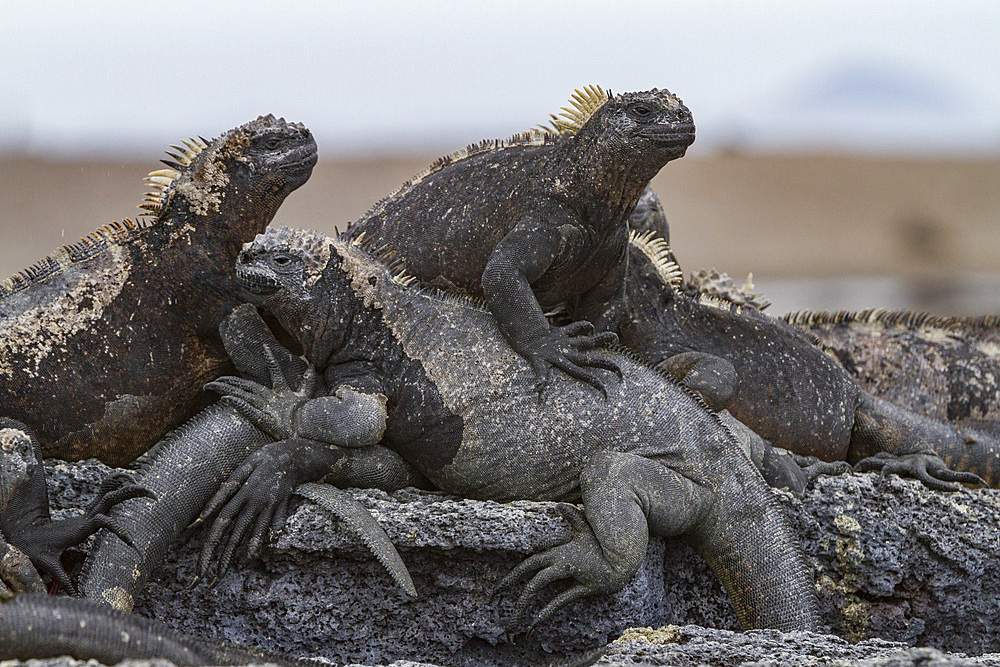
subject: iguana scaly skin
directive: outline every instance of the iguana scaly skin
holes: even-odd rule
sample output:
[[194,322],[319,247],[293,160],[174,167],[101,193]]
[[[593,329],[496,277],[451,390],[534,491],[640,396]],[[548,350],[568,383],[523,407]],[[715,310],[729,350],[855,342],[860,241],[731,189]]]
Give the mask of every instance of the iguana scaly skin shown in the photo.
[[121,486],[121,480],[109,480],[100,492],[97,500],[83,515],[53,522],[50,517],[47,489],[40,445],[31,432],[22,424],[10,419],[0,418],[0,600],[12,593],[45,593],[45,587],[39,572],[45,573],[71,593],[75,588],[60,560],[63,550],[81,543],[102,528],[108,528],[108,540],[129,540],[121,526],[106,514],[118,503],[139,496],[149,496],[148,490],[128,484]]
[[[117,506],[111,516],[120,532],[128,536],[135,548],[128,548],[112,536],[103,534],[83,565],[79,587],[84,597],[129,612],[152,569],[160,563],[183,530],[198,517],[207,502],[239,465],[272,439],[231,407],[218,402],[204,409],[162,440],[139,460],[138,483],[155,494],[155,499],[136,499]],[[247,376],[266,383],[280,378],[280,386],[287,389],[289,380],[298,387],[307,364],[280,346],[253,307],[244,304],[222,322],[219,335],[237,368]],[[408,594],[416,594],[406,569],[389,538],[362,506],[352,497],[329,487],[318,494],[306,484],[316,478],[283,475],[292,481],[292,488],[340,518],[344,518]],[[360,461],[349,467],[335,455],[332,462],[342,469],[342,482],[366,487],[383,479]],[[381,432],[363,435],[350,418],[349,407],[339,414],[344,423],[335,425],[328,436],[334,441],[363,440],[377,442]],[[407,485],[412,480],[404,478],[395,488]],[[270,364],[265,359],[265,349],[270,356]]]
[[[869,309],[857,312],[841,311],[834,312],[805,310],[780,316],[779,319],[804,332],[826,352],[833,355],[867,392],[930,417],[978,427],[1000,438],[1000,317],[993,315],[974,317],[945,317],[915,312]],[[754,292],[751,278],[739,286],[724,273],[703,270],[693,274],[679,286],[682,292],[697,299],[707,296],[745,308],[765,310],[771,302],[764,295]],[[630,229],[637,232],[652,231],[669,243],[669,225],[659,201],[653,190],[647,190],[629,221]]]
[[994,315],[974,318],[941,317],[920,313],[873,309],[857,312],[822,312],[802,311],[783,316],[783,320],[815,337],[823,349],[834,356],[860,383],[866,391],[930,417],[985,428],[1000,437],[1000,317]]
[[151,173],[147,180],[153,189],[142,206],[154,217],[142,223],[127,220],[104,227],[0,284],[0,414],[27,423],[39,438],[45,455],[71,460],[94,457],[113,465],[128,463],[205,404],[202,386],[229,367],[217,331],[220,320],[239,302],[231,268],[242,244],[264,229],[286,196],[307,180],[317,159],[315,142],[306,127],[267,115],[228,132],[213,141],[193,140],[175,149],[167,168]]
[[648,182],[668,162],[682,156],[695,137],[691,113],[675,95],[659,90],[611,96],[596,86],[577,92],[573,108],[554,121],[554,131],[534,130],[503,141],[487,140],[438,161],[388,196],[347,229],[346,239],[363,238],[401,261],[409,273],[428,285],[484,299],[510,346],[529,361],[543,385],[552,365],[597,387],[605,386],[597,369],[608,369],[608,359],[590,351],[614,339],[610,333],[595,336],[591,327],[553,328],[542,314],[556,305],[564,304],[571,319],[591,321],[602,332],[613,332],[621,315],[628,228],[626,222]]
[[184,636],[158,622],[141,616],[122,613],[84,600],[24,593],[0,605],[0,660],[22,660],[56,658],[67,655],[78,660],[94,660],[106,665],[114,665],[126,659],[167,660],[177,665],[238,665],[272,663],[283,665],[310,664],[263,651]]
[[[283,228],[262,234],[242,251],[236,273],[257,302],[301,343],[306,359],[323,373],[328,390],[349,389],[385,399],[369,403],[386,423],[382,445],[395,450],[440,490],[476,499],[583,501],[584,511],[568,507],[565,514],[577,532],[572,541],[529,558],[501,583],[531,578],[515,606],[513,626],[523,617],[532,598],[549,583],[569,578],[571,586],[552,600],[535,618],[540,623],[564,605],[587,595],[616,592],[632,578],[644,558],[649,534],[686,537],[703,554],[729,592],[743,627],[816,628],[818,620],[813,582],[782,510],[718,416],[681,384],[629,355],[604,350],[593,353],[620,368],[621,378],[606,370],[607,400],[581,380],[554,373],[551,389],[538,397],[532,365],[511,349],[490,313],[468,299],[422,289],[357,247],[313,232]],[[322,429],[332,396],[305,401],[235,378],[215,383],[230,385],[227,399],[263,423],[272,420],[300,435]],[[250,495],[262,493],[271,483],[262,479]],[[255,515],[239,515],[243,523],[255,523]]]
[[[626,290],[630,311],[618,333],[622,342],[652,362],[670,369],[672,356],[698,351],[730,360],[739,375],[739,385],[728,408],[735,417],[776,446],[827,461],[845,461],[860,465],[860,469],[876,468],[914,475],[934,488],[953,489],[956,482],[976,483],[978,475],[993,485],[1000,484],[1000,444],[988,434],[929,419],[865,392],[837,361],[822,352],[808,335],[760,312],[707,298],[693,299],[680,290],[681,273],[665,243],[651,232],[633,234]],[[968,472],[953,473],[946,465]]]

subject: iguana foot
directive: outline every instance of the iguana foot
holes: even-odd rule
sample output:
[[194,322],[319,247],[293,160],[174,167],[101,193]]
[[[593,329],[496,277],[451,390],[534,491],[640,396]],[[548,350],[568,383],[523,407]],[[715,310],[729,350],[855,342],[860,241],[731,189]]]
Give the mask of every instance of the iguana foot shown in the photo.
[[286,439],[293,436],[294,413],[311,397],[320,378],[314,368],[310,367],[305,370],[298,389],[292,390],[270,346],[264,343],[264,351],[271,380],[271,389],[253,380],[232,376],[224,376],[205,385],[205,389],[221,394],[221,400],[228,403],[257,426],[277,439]]
[[342,456],[342,452],[323,444],[295,438],[291,438],[266,445],[252,453],[228,478],[209,502],[195,524],[199,524],[216,517],[206,538],[199,559],[198,568],[200,577],[205,577],[220,552],[216,567],[216,578],[224,576],[232,564],[237,548],[244,547],[239,554],[237,566],[259,556],[267,537],[281,529],[287,517],[290,495],[301,482],[318,480]]
[[572,377],[595,387],[607,398],[608,392],[606,383],[600,374],[590,369],[599,369],[616,373],[620,379],[623,373],[616,363],[602,356],[595,357],[587,353],[595,349],[608,347],[617,343],[617,335],[612,332],[595,333],[594,325],[585,321],[577,321],[565,326],[551,328],[548,337],[538,342],[529,350],[522,353],[531,364],[538,379],[536,389],[540,396],[550,382],[550,369],[554,366]]
[[583,512],[575,506],[566,504],[558,506],[562,515],[574,529],[574,536],[569,542],[529,557],[507,574],[497,585],[497,591],[501,591],[522,580],[531,577],[515,604],[514,611],[506,629],[512,634],[525,617],[528,607],[537,594],[548,585],[561,579],[571,578],[576,582],[554,598],[533,617],[529,632],[547,621],[561,608],[581,598],[592,595],[612,593],[622,589],[634,575],[633,571],[626,571],[616,567],[606,559],[602,548]]
[[790,453],[792,458],[801,470],[804,478],[804,485],[806,489],[820,476],[835,476],[845,474],[853,471],[852,466],[845,461],[835,461],[831,462],[825,461],[813,456],[806,456]]
[[931,453],[916,453],[899,456],[886,452],[879,452],[872,456],[864,459],[854,465],[855,472],[880,471],[881,479],[891,473],[920,480],[923,484],[932,489],[944,491],[956,491],[961,488],[960,484],[968,484],[988,486],[986,482],[974,473],[952,471],[939,456]]
[[96,499],[87,509],[83,515],[58,521],[38,520],[37,516],[29,523],[19,524],[15,518],[10,524],[5,523],[5,529],[11,537],[11,543],[26,554],[37,569],[49,575],[71,595],[76,595],[76,589],[61,562],[62,553],[67,549],[82,543],[99,530],[105,528],[131,547],[136,548],[134,541],[117,521],[108,515],[109,511],[121,502],[135,498],[154,498],[153,493],[144,487],[136,485],[127,475],[119,474],[106,479],[101,486]]

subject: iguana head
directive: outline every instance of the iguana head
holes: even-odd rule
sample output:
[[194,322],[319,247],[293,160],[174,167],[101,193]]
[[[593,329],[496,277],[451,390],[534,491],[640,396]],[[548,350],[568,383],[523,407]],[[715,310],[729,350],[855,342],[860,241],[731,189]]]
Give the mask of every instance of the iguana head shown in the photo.
[[258,227],[249,233],[256,233],[266,226],[285,197],[308,179],[317,160],[317,146],[309,130],[299,123],[288,123],[282,118],[267,115],[228,131],[212,141],[191,139],[167,152],[172,160],[163,160],[168,168],[152,172],[145,180],[151,189],[141,207],[160,219],[216,218],[231,226],[242,220],[251,221]]
[[414,282],[412,278],[384,264],[364,247],[363,235],[348,243],[329,238],[320,232],[284,227],[268,229],[244,246],[237,261],[236,274],[246,293],[247,300],[269,312],[302,346],[306,356],[316,367],[322,367],[333,351],[342,349],[345,336],[353,326],[366,327],[356,323],[358,317],[367,317],[380,309],[383,289],[405,288]]
[[24,426],[20,423],[10,419],[0,418],[0,514],[5,509],[10,499],[20,484],[26,480],[28,468],[35,460],[32,437]]
[[679,98],[668,91],[656,89],[613,95],[598,86],[590,86],[576,91],[571,101],[572,108],[564,107],[559,117],[552,115],[552,124],[557,133],[563,135],[576,134],[587,142],[592,138],[624,155],[630,152],[633,159],[648,157],[662,163],[683,156],[687,148],[695,140],[695,127],[691,113]]
[[327,285],[318,283],[333,254],[332,241],[320,232],[282,227],[267,229],[250,243],[245,243],[236,263],[236,276],[246,293],[248,301],[267,310],[297,339],[309,350],[310,329],[323,329],[311,323],[329,309],[331,296],[327,292]]

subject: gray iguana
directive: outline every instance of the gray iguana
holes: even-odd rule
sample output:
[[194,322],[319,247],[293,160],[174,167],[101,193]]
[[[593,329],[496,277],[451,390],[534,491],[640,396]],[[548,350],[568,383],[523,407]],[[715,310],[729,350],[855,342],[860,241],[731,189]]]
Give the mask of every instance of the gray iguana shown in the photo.
[[[854,312],[799,311],[776,317],[803,332],[819,347],[839,361],[846,371],[856,378],[865,391],[929,417],[981,428],[1000,438],[1000,317],[993,315],[974,317],[945,317],[906,311],[892,311],[877,308]],[[752,276],[739,286],[724,272],[702,270],[681,281],[678,288],[688,296],[719,306],[733,305],[764,311],[770,303],[766,296],[753,291]],[[646,189],[629,222],[631,229],[638,232],[653,232],[669,244],[669,227],[660,200],[652,190]],[[677,261],[668,251],[666,260]]]
[[[871,469],[914,475],[933,488],[956,489],[955,482],[1000,484],[997,441],[988,434],[929,419],[865,392],[838,362],[818,348],[810,336],[760,312],[705,297],[691,298],[680,289],[681,273],[667,245],[651,230],[632,233],[626,291],[630,311],[618,332],[622,343],[669,371],[676,355],[695,353],[721,357],[733,363],[740,380],[728,409],[735,417],[776,446],[826,461],[848,461],[860,470]],[[949,465],[966,472],[952,472]]]
[[194,139],[175,149],[166,167],[147,176],[151,190],[141,207],[154,216],[144,222],[124,221],[107,225],[0,284],[0,414],[26,423],[40,439],[44,455],[73,460],[94,457],[115,466],[129,462],[206,403],[202,385],[230,368],[217,333],[219,322],[240,301],[231,268],[242,244],[266,227],[287,195],[307,180],[317,159],[316,144],[305,127],[266,115],[227,132],[213,141]]
[[49,575],[68,592],[73,593],[76,589],[60,559],[64,550],[82,543],[101,528],[108,529],[108,539],[120,540],[129,548],[135,547],[119,523],[106,514],[117,504],[139,496],[149,496],[149,491],[118,479],[109,479],[99,493],[99,497],[82,515],[57,521],[51,521],[46,481],[40,445],[35,437],[23,424],[7,418],[0,418],[0,600],[13,593],[44,593],[45,589],[41,573]]
[[[666,163],[683,156],[696,135],[691,113],[675,95],[656,89],[613,96],[593,85],[575,94],[572,107],[553,120],[553,130],[533,130],[505,140],[486,140],[439,160],[382,200],[346,230],[345,239],[365,238],[389,257],[398,257],[409,272],[425,284],[484,299],[511,348],[529,360],[543,387],[552,365],[599,388],[606,386],[599,369],[609,369],[611,362],[593,349],[611,342],[621,314],[628,231],[626,221],[647,184]],[[594,324],[559,328],[550,326],[543,313],[557,304],[566,304],[569,318]]]
[[[85,598],[130,612],[136,596],[155,567],[189,524],[195,521],[212,495],[248,457],[253,460],[259,447],[273,440],[230,406],[218,403],[209,406],[166,436],[137,461],[136,481],[155,495],[153,499],[135,499],[116,506],[110,515],[120,534],[128,536],[133,548],[128,548],[110,534],[101,534],[86,560],[79,576],[79,590]],[[236,309],[220,325],[221,338],[237,369],[246,376],[288,391],[293,384],[304,396],[322,390],[322,383],[308,371],[306,363],[281,346],[252,306],[244,304]],[[352,415],[368,413],[362,397],[347,397],[338,404],[337,423],[323,434],[329,441],[353,444],[362,451],[343,450],[333,461],[342,484],[353,486],[383,486],[395,479],[393,488],[421,484],[415,476],[405,474],[397,479],[385,476],[386,462],[395,456],[379,447],[367,448],[363,445],[377,442],[381,434],[378,425],[362,424]],[[316,478],[295,476],[288,466],[274,477],[291,481],[291,490],[346,521],[409,596],[416,594],[413,583],[392,543],[368,512],[352,497],[332,487],[307,484]]]
[[[294,393],[276,392],[246,379],[226,378],[213,383],[224,399],[280,438],[293,437],[295,450],[312,449],[309,472],[322,475],[322,452],[331,451],[316,435],[332,424],[339,393],[348,390],[372,395],[370,421],[385,423],[382,445],[398,453],[441,491],[478,499],[582,501],[583,512],[568,504],[564,513],[576,532],[570,542],[530,557],[503,579],[501,586],[530,578],[516,602],[511,627],[518,625],[535,595],[552,582],[569,579],[569,585],[535,616],[536,625],[560,608],[584,596],[617,591],[633,577],[645,555],[649,534],[686,537],[724,582],[742,626],[815,630],[819,621],[813,581],[783,511],[722,420],[686,387],[626,352],[593,351],[622,372],[601,371],[609,389],[607,401],[585,382],[560,373],[553,376],[551,389],[538,397],[532,364],[511,349],[493,317],[481,305],[463,297],[423,289],[358,246],[312,232],[283,228],[270,229],[242,251],[236,271],[255,303],[271,314],[302,346],[305,358],[322,372],[329,395],[310,400]],[[237,526],[238,544],[268,522],[283,499],[269,494],[274,477],[250,475],[238,494],[224,491],[218,521]],[[275,455],[288,453],[281,441]]]

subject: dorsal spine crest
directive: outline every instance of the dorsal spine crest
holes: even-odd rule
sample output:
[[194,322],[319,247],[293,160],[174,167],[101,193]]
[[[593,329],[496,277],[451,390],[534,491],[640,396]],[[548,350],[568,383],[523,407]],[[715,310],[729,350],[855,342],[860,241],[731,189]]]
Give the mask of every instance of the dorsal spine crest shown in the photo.
[[662,281],[676,291],[680,288],[683,278],[682,270],[674,259],[670,247],[666,240],[656,234],[655,230],[649,230],[642,232],[632,230],[629,234],[629,242],[646,256],[653,265]]

